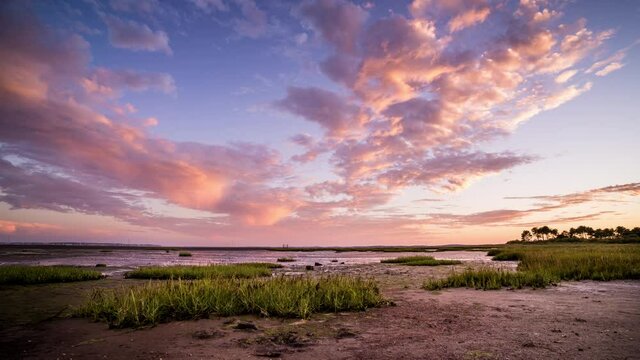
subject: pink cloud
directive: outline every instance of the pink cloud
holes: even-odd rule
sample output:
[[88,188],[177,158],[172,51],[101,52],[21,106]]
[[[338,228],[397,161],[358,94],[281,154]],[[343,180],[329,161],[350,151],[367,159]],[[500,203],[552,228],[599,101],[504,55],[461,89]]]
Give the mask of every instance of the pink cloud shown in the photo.
[[0,234],[17,235],[30,234],[35,233],[40,234],[58,230],[61,228],[54,225],[38,223],[8,221],[0,220]]
[[595,73],[595,75],[600,76],[605,76],[624,67],[624,65],[620,63],[615,62],[607,65],[603,68]]
[[[88,78],[104,86],[117,89],[128,88],[135,90],[157,89],[170,91],[174,88],[171,78],[161,75],[89,68],[86,44],[73,38],[62,38],[54,42],[39,40],[58,37],[36,24],[14,24],[11,36],[0,32],[0,47],[5,55],[0,60],[2,79],[7,71],[29,75],[31,82],[17,88],[12,82],[0,82],[0,141],[3,145],[1,158],[16,157],[21,159],[18,163],[1,162],[5,170],[2,177],[3,200],[16,208],[40,208],[58,211],[75,211],[108,215],[133,223],[155,223],[151,210],[139,205],[135,199],[156,199],[187,208],[228,215],[231,220],[253,225],[272,224],[292,212],[297,205],[294,195],[284,200],[287,191],[267,186],[266,182],[283,175],[289,170],[280,162],[279,153],[262,146],[242,143],[226,146],[181,143],[150,137],[142,128],[129,125],[126,118],[122,121],[107,117],[91,106],[95,103],[84,92],[72,93],[58,89],[80,88]],[[17,37],[26,40],[20,47],[7,46]],[[35,97],[25,85],[44,88]],[[94,104],[98,106],[118,100],[107,97]],[[90,94],[97,99],[104,95],[99,92]],[[271,196],[257,197],[262,192]],[[56,61],[57,56],[66,61]],[[137,194],[131,198],[125,194]]]
[[448,26],[450,32],[456,32],[461,30],[483,22],[487,19],[491,11],[489,7],[484,7],[482,8],[473,8],[466,11],[456,16],[449,21]]
[[[323,98],[317,95],[292,100],[290,90],[288,110],[331,129],[339,128],[342,134],[349,134],[348,127],[359,132],[336,141],[316,141],[324,146],[321,150],[332,152],[331,163],[342,180],[342,194],[353,199],[361,194],[349,190],[364,184],[377,186],[381,193],[393,193],[407,186],[423,186],[454,191],[463,188],[472,180],[534,161],[536,157],[512,153],[487,153],[474,149],[474,144],[508,134],[521,123],[543,111],[555,108],[592,88],[592,82],[573,83],[571,68],[591,57],[614,32],[607,30],[596,32],[588,29],[584,21],[560,25],[561,12],[542,2],[522,2],[515,8],[495,5],[482,0],[418,1],[410,5],[411,19],[395,13],[366,23],[364,10],[340,1],[309,1],[300,7],[303,21],[308,21],[334,51],[319,65],[325,74],[351,91],[346,97],[363,112],[370,114],[367,122],[345,121],[356,117],[340,115],[359,113],[355,109],[346,112],[336,99],[335,111],[321,111],[305,98]],[[479,38],[471,48],[457,33],[466,28],[493,21],[499,23],[507,18],[505,32],[478,33]],[[293,158],[305,161],[316,157],[318,153],[306,145],[307,152]],[[357,19],[345,25],[347,18]],[[328,131],[328,137],[335,136],[335,132]],[[330,19],[338,19],[329,27]]]

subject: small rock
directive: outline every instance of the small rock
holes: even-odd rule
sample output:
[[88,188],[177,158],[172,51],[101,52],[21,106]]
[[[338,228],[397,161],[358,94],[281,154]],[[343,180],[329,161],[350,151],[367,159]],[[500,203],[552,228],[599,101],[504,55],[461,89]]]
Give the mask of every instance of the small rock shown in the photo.
[[260,357],[277,358],[281,357],[282,353],[281,351],[274,349],[260,349],[255,352],[256,356]]
[[197,330],[199,331],[195,331],[192,335],[193,338],[202,340],[206,339],[217,338],[223,337],[225,335],[220,332],[213,330]]
[[335,339],[351,338],[356,337],[356,334],[348,329],[346,328],[339,328],[335,336],[337,338]]
[[257,330],[257,326],[254,324],[250,322],[239,321],[234,327],[235,329],[244,330]]
[[314,265],[317,266],[323,266],[321,263],[317,262],[316,261]]
[[521,345],[524,347],[531,348],[535,347],[535,344],[533,342],[529,341],[530,342],[525,342],[525,343]]
[[333,263],[335,263],[339,261],[335,259],[334,259],[330,261]]

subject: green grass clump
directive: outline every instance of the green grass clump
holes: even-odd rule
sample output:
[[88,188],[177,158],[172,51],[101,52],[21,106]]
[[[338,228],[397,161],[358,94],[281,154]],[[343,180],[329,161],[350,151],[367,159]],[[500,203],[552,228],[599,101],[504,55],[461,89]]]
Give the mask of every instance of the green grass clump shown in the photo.
[[293,262],[297,261],[293,258],[287,257],[281,257],[283,258],[279,258],[278,257],[277,262]]
[[190,257],[193,255],[189,252],[179,252],[179,257]]
[[489,256],[492,256],[492,260],[497,261],[519,261],[523,259],[523,254],[524,253],[508,249],[510,250],[500,250],[496,252],[492,252],[494,253],[492,255],[488,253]]
[[461,262],[456,260],[439,260],[434,258],[430,256],[408,256],[406,257],[400,257],[392,259],[381,260],[381,263],[389,263],[406,265],[411,266],[431,266],[448,265],[452,265],[461,264]]
[[633,244],[622,244],[618,245],[606,244],[555,244],[551,245],[519,246],[508,246],[493,253],[493,260],[520,260],[516,272],[492,269],[468,270],[462,273],[455,273],[444,279],[426,281],[423,287],[427,289],[439,289],[447,287],[467,287],[485,289],[494,289],[502,287],[520,288],[524,286],[529,287],[542,287],[562,281],[579,280],[593,280],[604,281],[626,279],[640,279],[640,246]]
[[0,266],[0,284],[34,284],[45,283],[68,282],[92,280],[96,280],[102,278],[101,272],[93,270],[69,266],[34,266],[12,265]]
[[423,287],[428,290],[439,290],[444,288],[459,287],[463,287],[487,290],[493,290],[505,287],[519,289],[525,287],[542,288],[557,282],[557,278],[543,274],[523,272],[516,272],[504,270],[488,268],[476,270],[468,269],[461,273],[455,273],[443,279],[427,281]]
[[85,305],[76,311],[76,315],[106,322],[112,327],[137,327],[175,320],[184,320],[204,318],[214,315],[225,316],[249,314],[290,318],[308,318],[311,314],[321,312],[362,311],[368,308],[379,306],[385,303],[374,281],[355,277],[335,276],[321,278],[305,277],[280,277],[265,279],[210,279],[191,281],[172,281],[153,283],[135,287],[116,289],[96,289]]
[[266,276],[270,276],[272,268],[282,267],[278,264],[262,263],[243,263],[241,264],[215,265],[201,266],[156,266],[142,267],[125,274],[126,278],[147,279],[159,279],[163,280],[174,279],[193,280],[197,279],[220,278],[249,278]]
[[488,249],[487,256],[494,256],[498,254],[503,250],[501,249],[490,249],[489,251]]

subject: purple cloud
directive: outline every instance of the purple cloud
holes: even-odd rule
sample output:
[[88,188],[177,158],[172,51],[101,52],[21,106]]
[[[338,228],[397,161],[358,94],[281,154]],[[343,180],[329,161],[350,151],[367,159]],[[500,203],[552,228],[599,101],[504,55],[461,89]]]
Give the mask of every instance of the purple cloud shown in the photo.
[[134,21],[121,19],[114,16],[107,15],[104,19],[107,25],[109,34],[109,40],[114,47],[138,51],[146,51],[153,52],[158,51],[163,52],[168,55],[173,54],[169,44],[169,39],[166,33],[160,30],[154,31],[150,29],[147,25],[141,24]]

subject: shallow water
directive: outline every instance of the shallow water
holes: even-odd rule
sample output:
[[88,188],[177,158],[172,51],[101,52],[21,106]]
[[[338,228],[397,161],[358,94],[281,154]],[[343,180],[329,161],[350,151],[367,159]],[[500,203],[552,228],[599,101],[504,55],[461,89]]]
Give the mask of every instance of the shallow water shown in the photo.
[[312,265],[317,262],[325,266],[350,265],[377,263],[381,260],[404,256],[428,255],[438,259],[448,259],[464,261],[487,262],[491,261],[484,251],[455,251],[422,253],[410,252],[345,252],[323,251],[308,252],[286,251],[251,250],[191,250],[192,257],[179,257],[177,251],[125,249],[116,249],[105,252],[98,249],[68,249],[30,249],[23,251],[19,249],[0,250],[0,265],[18,264],[33,265],[59,265],[92,266],[99,264],[107,264],[108,268],[100,269],[106,274],[115,273],[142,266],[157,265],[199,265],[227,263],[256,262],[276,262],[277,258],[285,257],[294,258],[295,262],[280,263],[286,267]]

